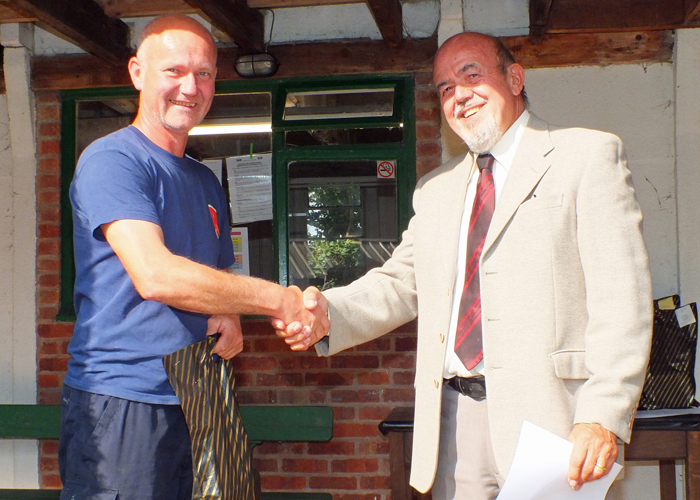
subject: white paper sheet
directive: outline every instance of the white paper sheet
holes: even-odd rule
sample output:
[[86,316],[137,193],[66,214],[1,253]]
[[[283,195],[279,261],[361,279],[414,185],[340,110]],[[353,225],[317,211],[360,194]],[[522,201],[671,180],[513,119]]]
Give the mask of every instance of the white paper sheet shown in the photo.
[[272,219],[272,193],[271,174],[272,154],[261,154],[226,158],[232,217],[232,223],[239,224]]
[[522,427],[513,463],[497,500],[603,500],[611,484],[622,468],[619,464],[614,463],[611,471],[601,479],[585,483],[577,492],[570,488],[567,477],[569,460],[573,447],[572,443],[525,420]]

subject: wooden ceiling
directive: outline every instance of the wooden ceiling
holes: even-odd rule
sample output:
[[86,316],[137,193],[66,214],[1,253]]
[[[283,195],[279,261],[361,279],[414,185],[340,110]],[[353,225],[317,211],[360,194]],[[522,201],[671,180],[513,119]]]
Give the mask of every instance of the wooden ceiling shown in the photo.
[[[233,62],[240,54],[260,52],[265,49],[263,9],[288,8],[348,3],[366,3],[384,40],[340,40],[330,43],[301,43],[293,45],[274,45],[270,47],[282,64],[278,76],[309,76],[325,74],[430,70],[431,58],[437,46],[436,39],[404,39],[401,0],[0,0],[0,23],[31,22],[70,41],[90,54],[78,56],[35,57],[33,63],[33,88],[67,88],[129,84],[125,64],[132,51],[127,23],[129,19],[172,13],[199,14],[238,46],[220,51],[219,78],[237,78],[233,71],[222,66],[221,61]],[[529,0],[530,37],[508,37],[506,43],[526,67],[574,64],[605,64],[618,61],[627,62],[670,59],[672,42],[669,30],[700,26],[700,0]],[[474,0],[488,3],[495,0]]]
[[[342,3],[366,3],[376,22],[386,44],[395,48],[403,44],[401,4],[399,0],[154,0],[0,0],[0,23],[17,22],[32,22],[59,34],[79,47],[111,64],[120,65],[130,56],[129,31],[124,19],[173,13],[199,14],[234,41],[242,52],[261,52],[264,48],[264,24],[261,9],[268,9],[326,5]],[[664,30],[700,25],[700,0],[530,0],[530,41],[535,44],[541,42],[546,34]]]

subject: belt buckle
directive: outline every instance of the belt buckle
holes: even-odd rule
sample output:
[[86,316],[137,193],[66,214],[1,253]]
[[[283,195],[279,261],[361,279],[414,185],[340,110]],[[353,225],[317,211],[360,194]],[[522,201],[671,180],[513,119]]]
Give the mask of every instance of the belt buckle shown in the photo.
[[455,384],[461,394],[469,397],[477,401],[480,401],[486,399],[486,393],[484,385],[484,380],[483,376],[478,376],[465,378],[459,377],[455,377]]

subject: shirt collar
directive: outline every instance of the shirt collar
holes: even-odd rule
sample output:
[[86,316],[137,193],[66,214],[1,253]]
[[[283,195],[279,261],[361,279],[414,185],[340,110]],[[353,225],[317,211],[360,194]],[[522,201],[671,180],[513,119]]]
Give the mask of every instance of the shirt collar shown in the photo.
[[512,165],[521,139],[531,114],[526,109],[523,112],[516,120],[492,149],[490,153],[500,165],[504,167],[506,171],[509,171]]

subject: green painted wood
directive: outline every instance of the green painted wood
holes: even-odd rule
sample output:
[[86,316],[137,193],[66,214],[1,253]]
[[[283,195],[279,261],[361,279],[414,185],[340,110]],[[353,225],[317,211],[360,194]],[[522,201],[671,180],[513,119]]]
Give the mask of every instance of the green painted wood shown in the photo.
[[[328,442],[333,436],[333,413],[331,407],[321,406],[276,406],[241,406],[241,414],[250,439],[254,444],[271,441],[276,442]],[[0,438],[31,439],[58,439],[60,431],[60,405],[0,405]]]

